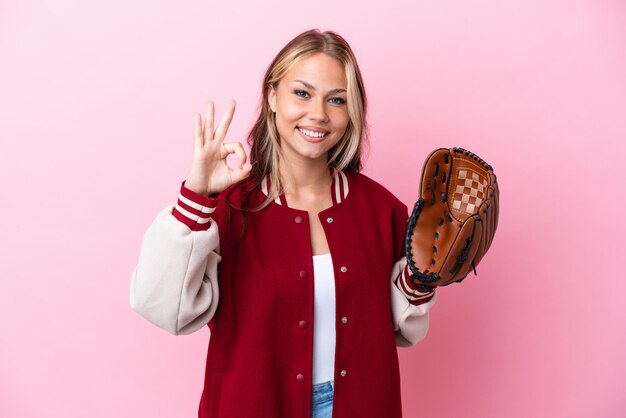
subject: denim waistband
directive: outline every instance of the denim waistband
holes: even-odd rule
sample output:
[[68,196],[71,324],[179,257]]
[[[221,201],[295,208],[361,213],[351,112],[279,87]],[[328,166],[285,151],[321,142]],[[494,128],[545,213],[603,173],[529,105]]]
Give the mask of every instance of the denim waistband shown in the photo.
[[[330,416],[326,413],[319,415],[322,410],[327,408],[332,404],[334,397],[334,384],[333,380],[328,381],[313,385],[311,401],[314,414],[312,415],[315,417],[325,417]],[[319,413],[315,413],[316,410]]]
[[318,393],[323,391],[334,390],[334,380],[330,380],[325,382],[322,382],[317,384],[313,384],[312,387],[313,393]]

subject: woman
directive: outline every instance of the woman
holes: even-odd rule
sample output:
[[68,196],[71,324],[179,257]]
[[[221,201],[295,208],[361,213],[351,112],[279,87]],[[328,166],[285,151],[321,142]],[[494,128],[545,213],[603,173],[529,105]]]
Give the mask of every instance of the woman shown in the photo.
[[[382,186],[362,174],[360,156],[365,136],[366,95],[357,62],[347,42],[336,33],[311,30],[298,35],[281,50],[265,73],[259,116],[249,135],[250,163],[241,144],[223,142],[234,112],[233,101],[214,130],[214,105],[210,101],[204,123],[196,113],[193,160],[188,177],[181,185],[178,202],[163,209],[147,230],[131,283],[131,306],[148,320],[176,335],[191,333],[208,324],[211,334],[207,359],[204,389],[199,406],[199,417],[401,417],[401,404],[397,346],[408,347],[423,339],[428,327],[428,312],[436,300],[434,293],[419,293],[405,276],[403,237],[408,215],[407,207]],[[240,161],[237,169],[226,166],[226,157],[234,152]]]

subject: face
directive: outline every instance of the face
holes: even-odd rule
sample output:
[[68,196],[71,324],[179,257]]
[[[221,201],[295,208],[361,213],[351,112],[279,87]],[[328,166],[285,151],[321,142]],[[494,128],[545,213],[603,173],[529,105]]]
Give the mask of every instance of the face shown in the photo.
[[334,58],[322,53],[318,53],[302,59],[293,66],[279,82],[276,89],[271,88],[269,94],[269,104],[274,114],[284,156],[292,161],[306,159],[327,161],[329,149],[339,142],[345,132],[349,122],[347,103],[347,83],[343,65]]

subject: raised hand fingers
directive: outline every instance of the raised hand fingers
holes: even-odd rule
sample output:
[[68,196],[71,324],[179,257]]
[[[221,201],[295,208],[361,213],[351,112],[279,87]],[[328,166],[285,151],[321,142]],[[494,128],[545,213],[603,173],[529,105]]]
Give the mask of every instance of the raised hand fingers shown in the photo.
[[214,113],[214,105],[213,101],[209,100],[207,106],[204,127],[203,132],[203,136],[204,144],[213,139]]
[[225,113],[222,118],[215,132],[215,139],[222,142],[233,118],[236,102],[231,99],[229,103]]
[[239,142],[232,142],[228,143],[223,143],[223,147],[229,154],[236,153],[239,163],[239,169],[243,168],[247,160],[247,156],[244,149],[242,144]]
[[194,146],[197,148],[201,148],[203,144],[204,140],[203,139],[202,120],[201,115],[197,113],[194,113]]

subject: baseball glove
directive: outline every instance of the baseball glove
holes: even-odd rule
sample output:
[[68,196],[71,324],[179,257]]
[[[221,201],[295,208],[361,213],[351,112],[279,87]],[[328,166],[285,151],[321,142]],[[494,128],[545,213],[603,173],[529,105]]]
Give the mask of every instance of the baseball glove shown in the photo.
[[420,292],[431,292],[435,287],[462,281],[472,269],[476,275],[475,269],[491,245],[497,226],[499,208],[498,204],[499,190],[492,167],[472,152],[459,148],[441,148],[432,152],[424,163],[420,187],[420,197],[416,203],[408,222],[405,236],[406,258],[410,273],[410,278]]

